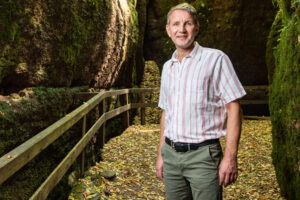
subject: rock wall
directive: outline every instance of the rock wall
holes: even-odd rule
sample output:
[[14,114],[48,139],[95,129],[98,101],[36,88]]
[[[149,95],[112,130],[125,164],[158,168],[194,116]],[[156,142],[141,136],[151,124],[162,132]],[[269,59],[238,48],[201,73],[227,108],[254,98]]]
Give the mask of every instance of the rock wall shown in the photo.
[[[272,4],[272,1],[263,1],[255,0],[251,1],[241,0],[227,0],[229,1],[215,0],[211,1],[207,0],[189,0],[189,2],[197,9],[200,23],[200,31],[197,40],[200,45],[208,47],[221,49],[231,58],[238,75],[244,85],[256,85],[268,83],[267,74],[267,70],[265,62],[265,55],[267,36],[275,15],[275,9]],[[183,1],[177,0],[153,0],[153,3],[149,4],[148,13],[148,23],[146,31],[145,46],[145,59],[155,60],[161,69],[163,63],[169,59],[175,48],[165,32],[166,16],[169,8]]]
[[[56,121],[83,102],[74,102],[74,92],[87,91],[88,86],[98,88],[107,89],[113,87],[131,87],[138,84],[141,79],[144,66],[144,61],[142,56],[143,34],[146,21],[145,11],[147,2],[134,0],[77,0],[73,1],[63,0],[38,1],[26,0],[2,0],[0,4],[0,156],[11,150]],[[28,199],[41,183],[61,160],[66,152],[72,148],[80,135],[81,127],[76,127],[59,138],[57,142],[46,149],[41,156],[32,161],[19,172],[4,183],[0,189],[0,199]],[[48,199],[64,198],[63,193],[67,191],[67,181],[66,176]],[[95,157],[100,155],[99,151],[88,150],[87,157]],[[94,112],[87,120],[92,123],[95,117]]]
[[281,194],[288,199],[300,199],[300,193],[300,124],[300,52],[300,2],[285,0],[278,0],[277,2],[279,6],[279,14],[280,20],[275,19],[273,28],[276,30],[276,24],[281,23],[280,35],[277,37],[273,34],[274,30],[271,30],[269,39],[271,45],[273,40],[276,40],[280,42],[273,46],[275,69],[272,69],[272,81],[269,101],[271,118],[273,129],[272,128],[273,140],[273,148],[272,153],[273,163],[275,167],[277,179],[281,190]]
[[[23,1],[18,0],[8,1],[1,1],[0,12],[0,87],[5,94],[9,93],[16,90],[34,86],[61,87],[66,87],[80,85],[88,85],[99,88],[108,88],[117,84],[122,85],[130,86],[132,77],[132,64],[137,62],[142,65],[143,58],[135,56],[138,51],[137,46],[139,41],[139,21],[136,9],[137,0],[112,0],[101,1],[97,0],[69,1],[65,0],[61,1],[53,0],[45,2],[40,0],[36,1],[27,0]],[[118,81],[122,76],[126,76],[126,82]],[[128,73],[119,73],[124,71]]]

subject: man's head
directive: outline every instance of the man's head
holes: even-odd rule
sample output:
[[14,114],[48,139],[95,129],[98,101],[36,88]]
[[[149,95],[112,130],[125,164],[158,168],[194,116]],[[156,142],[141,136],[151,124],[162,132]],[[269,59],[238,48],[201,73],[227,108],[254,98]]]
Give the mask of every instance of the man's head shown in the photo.
[[194,46],[194,42],[195,38],[198,33],[199,29],[199,24],[197,18],[197,13],[195,8],[190,5],[186,3],[184,3],[176,6],[172,8],[171,9],[168,14],[168,18],[166,28],[168,34],[174,43],[178,51],[179,50],[190,51]]
[[173,12],[173,11],[178,10],[183,10],[188,12],[193,18],[194,24],[198,24],[199,23],[198,21],[198,17],[196,9],[191,5],[187,3],[182,3],[177,5],[173,7],[172,7],[168,13],[167,18],[167,25],[171,24],[170,23],[170,17]]

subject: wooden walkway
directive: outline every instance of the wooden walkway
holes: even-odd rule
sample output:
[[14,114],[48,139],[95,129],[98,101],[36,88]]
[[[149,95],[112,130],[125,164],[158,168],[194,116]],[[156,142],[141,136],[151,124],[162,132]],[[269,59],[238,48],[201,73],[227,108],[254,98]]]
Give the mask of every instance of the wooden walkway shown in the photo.
[[[122,135],[112,139],[104,146],[103,153],[103,161],[89,169],[87,176],[77,181],[77,186],[73,188],[73,192],[69,195],[69,199],[133,199],[165,199],[164,194],[164,185],[156,178],[155,169],[155,165],[158,141],[159,141],[159,125],[146,125],[144,126],[130,126]],[[281,199],[271,158],[271,124],[269,120],[244,120],[238,158],[239,166],[239,176],[238,181],[234,184],[224,188],[224,200],[251,199],[251,200],[260,199],[276,200]],[[109,180],[101,176],[101,173],[106,170],[110,170],[115,172],[116,176],[113,180]],[[224,138],[221,141],[223,148],[225,143]]]

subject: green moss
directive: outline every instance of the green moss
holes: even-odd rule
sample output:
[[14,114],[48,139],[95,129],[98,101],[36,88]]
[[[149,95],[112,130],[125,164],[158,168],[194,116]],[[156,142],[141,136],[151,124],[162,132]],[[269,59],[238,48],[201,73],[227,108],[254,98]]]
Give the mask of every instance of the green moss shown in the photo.
[[282,27],[281,18],[282,18],[281,15],[283,14],[279,10],[272,25],[270,33],[269,32],[266,48],[266,64],[268,71],[268,78],[270,85],[272,82],[275,66],[274,50],[275,51],[276,51],[276,47],[278,44],[280,31]]
[[290,9],[286,6],[291,4],[284,1],[278,1],[280,8],[283,12],[283,27],[281,30],[279,42],[276,48],[275,55],[275,68],[271,87],[269,104],[271,117],[273,128],[272,132],[273,136],[273,148],[272,155],[273,161],[276,171],[277,180],[281,190],[281,194],[288,199],[297,199],[300,195],[300,168],[299,164],[300,160],[300,154],[299,150],[300,144],[300,129],[299,125],[300,121],[300,70],[299,66],[300,62],[300,45],[298,41],[298,36],[300,33],[300,20],[299,16],[300,8],[299,3],[296,9]]
[[168,36],[163,38],[162,37],[161,41],[163,45],[162,44],[162,49],[164,53],[168,55],[168,57],[171,57],[172,54],[176,48],[175,45],[171,39]]
[[[65,13],[68,17],[68,27],[66,33],[66,35],[62,38],[59,50],[59,54],[65,62],[67,64],[73,67],[81,53],[81,51],[85,46],[89,38],[90,31],[93,29],[93,24],[92,20],[88,19],[84,19],[84,18],[80,16],[80,10],[78,9],[78,5],[74,4],[71,4],[69,8],[70,8],[70,11]],[[97,9],[94,10],[97,10],[98,3],[94,3],[99,1],[93,1],[91,0],[87,2]]]
[[105,4],[107,8],[108,8],[112,7],[110,5],[110,0],[105,0]]
[[[73,109],[73,93],[81,91],[86,91],[87,87],[69,88],[56,88],[37,87],[28,89],[27,90],[29,95],[6,102],[0,102],[0,156],[6,153],[27,140],[62,117],[72,109]],[[29,199],[35,189],[40,185],[66,154],[75,144],[81,136],[81,123],[79,123],[65,133],[38,156],[5,182],[0,189],[0,199]],[[66,197],[67,178],[65,177],[57,188],[56,190],[62,199],[64,194]],[[18,193],[15,192],[17,189]]]
[[134,23],[133,29],[135,34],[133,35],[135,36],[131,38],[133,42],[133,43],[137,43],[139,36],[139,26],[138,13],[135,8],[136,6],[137,0],[129,0],[128,2],[131,13],[132,18]]
[[72,103],[72,94],[74,91],[74,89],[61,88],[53,88],[37,87],[35,88],[27,89],[31,95],[27,97],[21,97],[12,101],[4,102],[5,101],[0,102],[0,122],[1,120],[0,129],[0,145],[4,148],[0,148],[0,154],[2,155],[34,135],[40,131],[66,114]]
[[131,75],[132,82],[133,84],[137,83],[137,74],[136,63],[134,62]]
[[21,35],[20,26],[18,22],[18,16],[20,16],[23,11],[23,9],[17,0],[2,0],[0,6],[0,62],[0,85],[3,78],[7,76],[8,74],[12,72],[18,63],[19,58],[18,57],[18,46],[21,40]]
[[0,27],[2,26],[3,29],[0,33],[0,39],[7,39],[11,42],[16,42],[17,44],[20,40],[20,27],[17,21],[16,20],[16,16],[20,13],[21,13],[23,9],[17,0],[3,0],[2,2],[1,0],[0,11],[0,20],[1,22]]
[[[47,3],[48,8],[51,12],[51,16],[48,20],[51,28],[57,40],[54,45],[57,47],[55,51],[53,51],[51,57],[53,57],[54,65],[51,69],[47,71],[50,80],[55,79],[52,85],[63,86],[70,86],[75,82],[76,86],[81,81],[85,82],[89,81],[82,77],[82,74],[86,73],[86,68],[84,68],[92,53],[95,52],[95,44],[101,44],[102,37],[105,33],[109,14],[111,8],[108,8],[109,4],[105,1],[94,0],[74,1],[69,1],[65,0],[61,1],[53,0]],[[103,51],[105,51],[105,45],[100,48],[101,50],[99,54]]]

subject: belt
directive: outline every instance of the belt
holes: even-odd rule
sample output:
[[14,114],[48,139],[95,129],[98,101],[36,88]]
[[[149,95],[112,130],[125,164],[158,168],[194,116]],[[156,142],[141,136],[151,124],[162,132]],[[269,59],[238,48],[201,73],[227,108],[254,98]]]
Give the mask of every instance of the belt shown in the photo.
[[219,143],[219,139],[215,139],[207,140],[203,142],[199,143],[188,143],[174,142],[168,138],[166,136],[165,140],[166,144],[170,145],[176,152],[186,152],[192,150],[196,150],[200,147],[205,146],[211,144]]

